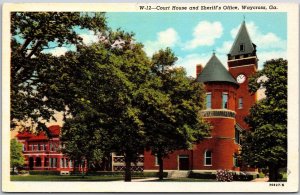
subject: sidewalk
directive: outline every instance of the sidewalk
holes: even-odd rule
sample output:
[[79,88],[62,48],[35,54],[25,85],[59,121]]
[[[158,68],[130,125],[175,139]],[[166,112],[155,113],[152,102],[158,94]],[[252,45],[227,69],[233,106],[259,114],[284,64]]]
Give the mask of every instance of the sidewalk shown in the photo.
[[156,177],[150,177],[148,178],[136,179],[132,179],[133,182],[138,182],[149,181],[153,181],[159,179]]
[[[159,179],[156,177],[150,177],[148,178],[134,179],[130,180],[133,182],[140,182],[149,181],[153,181]],[[113,182],[124,182],[124,180],[118,180],[116,181],[110,181]]]
[[265,178],[257,178],[251,181],[254,182],[266,182],[270,179],[267,177],[263,177]]

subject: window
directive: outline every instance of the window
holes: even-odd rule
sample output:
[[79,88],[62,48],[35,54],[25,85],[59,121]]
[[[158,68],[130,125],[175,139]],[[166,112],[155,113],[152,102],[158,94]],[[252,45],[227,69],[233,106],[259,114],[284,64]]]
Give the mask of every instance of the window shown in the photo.
[[69,162],[69,167],[72,168],[73,166],[71,159]]
[[42,158],[38,157],[36,159],[36,167],[41,167],[42,163],[41,164],[41,159]]
[[212,152],[208,150],[206,152],[205,150],[204,157],[204,165],[207,166],[211,166],[212,164]]
[[234,154],[233,157],[233,165],[234,167],[238,167],[239,166],[238,163],[238,158],[236,154]]
[[41,150],[44,151],[45,149],[45,145],[43,144],[41,144]]
[[245,45],[244,44],[240,44],[240,48],[239,48],[241,52],[244,51],[245,51]]
[[243,98],[239,98],[238,101],[238,109],[242,109],[243,107]]
[[25,146],[26,145],[22,144],[22,151],[25,151]]
[[64,162],[62,157],[60,160],[60,167],[63,168],[64,166]]
[[50,166],[51,167],[56,167],[57,165],[57,158],[49,158]]
[[212,98],[211,94],[212,93],[206,93],[206,109],[211,109],[211,96]]
[[235,143],[240,144],[240,132],[236,127],[235,130]]
[[66,169],[68,166],[68,161],[65,157],[64,160],[64,165]]
[[223,109],[227,109],[228,107],[228,93],[227,92],[223,92],[222,95],[222,107]]
[[155,166],[159,166],[158,159],[157,155],[155,155]]
[[50,143],[50,151],[56,151],[56,148],[54,143]]

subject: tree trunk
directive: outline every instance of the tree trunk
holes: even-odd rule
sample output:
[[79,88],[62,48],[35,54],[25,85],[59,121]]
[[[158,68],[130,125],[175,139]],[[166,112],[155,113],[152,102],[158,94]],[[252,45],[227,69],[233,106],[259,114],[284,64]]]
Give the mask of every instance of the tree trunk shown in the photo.
[[127,182],[131,182],[131,159],[126,153],[125,156],[125,176],[124,181]]
[[159,172],[158,177],[159,175],[159,180],[163,180],[163,159],[161,154],[157,154],[158,161],[159,167]]
[[84,165],[84,161],[83,163],[80,163],[81,173],[81,177],[84,178],[84,173],[83,169]]
[[279,180],[279,169],[276,165],[272,165],[270,166],[269,167],[269,182],[275,182]]

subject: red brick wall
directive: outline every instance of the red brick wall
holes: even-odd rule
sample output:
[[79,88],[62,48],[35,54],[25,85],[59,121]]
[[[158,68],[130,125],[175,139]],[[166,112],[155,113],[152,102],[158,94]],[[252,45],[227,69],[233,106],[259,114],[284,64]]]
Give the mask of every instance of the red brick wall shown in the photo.
[[[189,159],[190,169],[197,170],[208,170],[225,169],[236,170],[236,167],[233,166],[233,159],[234,153],[238,152],[239,145],[235,143],[234,139],[235,137],[235,118],[223,117],[212,117],[208,118],[204,118],[211,124],[211,137],[204,140],[198,144],[194,146],[193,150],[180,150],[176,151],[169,155],[169,157],[164,159],[164,170],[179,170],[178,155],[188,155]],[[222,109],[222,93],[227,91],[228,95],[228,109],[234,111],[235,111],[236,107],[236,92],[237,86],[233,84],[229,83],[209,82],[211,83],[206,83],[206,91],[212,93],[212,109]],[[149,152],[144,152],[144,170],[158,170],[158,166],[155,166],[155,157]],[[204,166],[204,154],[206,150],[212,151],[212,166]]]
[[[257,101],[257,97],[256,93],[252,94],[249,93],[248,82],[249,77],[255,73],[256,71],[256,64],[252,64],[252,65],[233,67],[229,68],[229,71],[235,79],[239,74],[243,74],[246,76],[246,80],[244,83],[240,84],[239,88],[237,89],[236,102],[236,107],[235,109],[237,114],[236,119],[237,123],[239,123],[244,129],[248,129],[248,125],[245,123],[244,118],[249,114],[249,110],[253,104]],[[238,100],[241,96],[243,99],[243,108],[241,109],[238,108]],[[243,59],[239,61],[243,62]]]
[[[231,139],[209,138],[211,139],[206,139],[196,146],[195,150],[194,151],[194,162],[193,162],[195,171],[196,170],[207,170],[226,169],[234,170],[236,169],[233,165],[233,155],[238,152],[238,147],[240,147],[236,144],[235,144],[233,139],[232,139]],[[212,153],[212,166],[205,166],[204,163],[204,154],[206,150],[210,150]]]
[[212,128],[211,131],[211,136],[214,137],[219,137],[234,138],[235,134],[235,120],[232,118],[206,118],[206,120],[210,123]]
[[[189,157],[190,169],[193,169],[192,158],[193,158],[191,150],[177,150],[170,154],[169,155],[169,156],[163,159],[164,166],[164,170],[177,170],[179,169],[178,158],[179,155],[188,155]],[[151,155],[151,152],[149,151],[145,151],[144,154],[144,169],[147,170],[158,170],[160,166],[156,166],[155,163],[155,156]]]
[[222,107],[222,94],[223,92],[227,92],[228,94],[228,109],[234,111],[236,107],[235,105],[236,103],[236,99],[235,101],[236,95],[236,87],[238,87],[234,85],[229,83],[223,83],[216,82],[212,83],[206,83],[205,87],[207,92],[211,92],[212,94],[212,109],[221,109]]

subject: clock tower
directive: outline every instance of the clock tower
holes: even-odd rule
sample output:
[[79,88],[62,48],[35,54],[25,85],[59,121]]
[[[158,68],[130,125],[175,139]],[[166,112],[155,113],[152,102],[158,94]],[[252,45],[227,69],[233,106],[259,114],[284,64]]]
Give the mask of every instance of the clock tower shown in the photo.
[[245,21],[243,21],[230,51],[228,55],[228,67],[231,74],[236,80],[240,87],[237,90],[235,101],[236,101],[236,121],[240,127],[244,129],[248,129],[248,125],[245,123],[244,118],[249,114],[249,110],[256,101],[257,97],[256,93],[252,95],[248,90],[248,85],[249,77],[257,71],[257,65],[258,59],[256,53],[256,45],[252,42],[246,27]]

